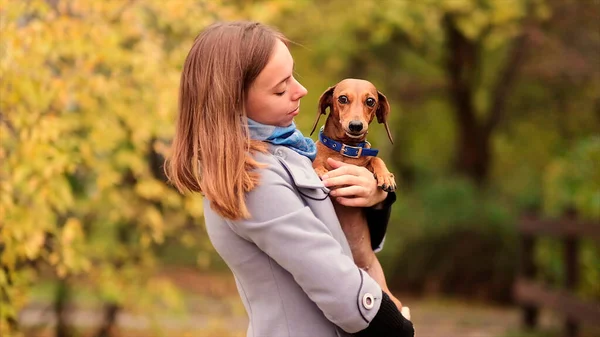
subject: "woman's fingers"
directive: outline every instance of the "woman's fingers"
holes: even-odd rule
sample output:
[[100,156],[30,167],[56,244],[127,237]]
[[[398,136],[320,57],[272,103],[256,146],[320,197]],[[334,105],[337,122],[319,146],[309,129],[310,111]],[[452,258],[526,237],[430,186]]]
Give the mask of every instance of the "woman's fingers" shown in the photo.
[[335,160],[331,158],[327,158],[327,162],[333,169],[327,173],[324,177],[334,177],[342,175],[369,176],[373,174],[364,167],[354,165]]
[[350,164],[347,164],[341,161],[336,160],[330,157],[328,157],[327,160],[327,164],[331,166],[334,169],[344,166],[348,166]]
[[351,185],[353,186],[341,187],[331,191],[330,195],[334,197],[350,197],[354,198],[359,197],[367,197],[369,194],[369,190],[366,188],[362,186],[358,185]]
[[355,170],[356,166],[354,167],[346,165],[338,168],[333,169],[326,173],[323,177],[324,179],[347,175],[359,176],[359,175],[356,169]]
[[380,202],[386,198],[387,193],[377,187],[377,182],[372,173],[364,167],[354,165],[328,158],[327,162],[333,169],[322,176],[324,185],[332,189],[331,196],[335,198],[337,202],[345,206],[364,207],[370,207]]
[[332,187],[332,188],[351,185],[365,185],[364,178],[353,175],[342,175],[340,176],[330,177],[324,178],[323,183],[326,187]]
[[338,203],[345,206],[354,207],[368,207],[369,205],[369,201],[365,198],[352,198],[340,197],[336,197],[335,200]]

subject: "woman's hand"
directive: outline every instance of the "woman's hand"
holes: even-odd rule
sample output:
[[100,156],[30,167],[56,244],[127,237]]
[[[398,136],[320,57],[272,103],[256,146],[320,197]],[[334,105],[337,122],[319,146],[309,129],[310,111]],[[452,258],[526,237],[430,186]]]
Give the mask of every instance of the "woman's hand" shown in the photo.
[[364,167],[354,165],[335,160],[331,158],[327,158],[327,162],[333,169],[321,177],[325,186],[331,189],[330,196],[335,198],[336,202],[344,206],[359,207],[371,207],[380,203],[387,198],[387,193],[378,187],[376,179],[374,179],[373,173]]

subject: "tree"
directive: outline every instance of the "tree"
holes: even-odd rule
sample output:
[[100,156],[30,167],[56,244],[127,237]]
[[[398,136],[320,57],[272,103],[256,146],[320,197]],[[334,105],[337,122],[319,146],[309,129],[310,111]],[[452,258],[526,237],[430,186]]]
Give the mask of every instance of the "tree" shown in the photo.
[[[310,3],[304,12],[310,14],[320,25],[318,29],[331,33],[318,38],[317,56],[325,60],[321,65],[342,77],[374,78],[398,102],[414,100],[416,95],[446,94],[454,115],[456,132],[456,149],[454,163],[457,170],[479,184],[483,184],[488,177],[491,165],[491,135],[505,116],[507,102],[523,63],[530,26],[539,18],[545,18],[547,9],[542,1],[512,0],[505,1],[435,0],[417,2],[405,1],[383,1],[376,3],[361,3],[342,12],[343,4],[337,1]],[[422,73],[412,73],[405,63],[407,56],[416,56],[429,65]],[[300,31],[290,28],[293,38],[307,34],[304,28]],[[498,61],[497,53],[503,55]],[[332,36],[338,41],[332,43]],[[432,77],[423,72],[433,73]]]
[[[308,101],[316,101],[321,91],[346,76],[369,79],[390,99],[392,107],[391,124],[395,141],[393,146],[386,145],[384,132],[378,134],[376,125],[368,139],[382,150],[392,171],[399,172],[402,202],[394,210],[399,226],[392,226],[383,255],[389,254],[401,271],[398,278],[405,280],[412,271],[414,284],[423,285],[430,281],[442,290],[473,292],[473,286],[487,290],[489,296],[510,299],[510,281],[516,268],[514,261],[516,243],[513,221],[524,208],[537,208],[548,202],[544,177],[547,166],[573,149],[575,144],[600,132],[600,69],[597,64],[600,47],[597,1],[527,0],[449,0],[353,2],[329,1],[302,1],[297,9],[272,20],[287,35],[305,47],[293,47],[300,80],[309,88]],[[484,275],[504,275],[494,280],[478,279],[483,269],[490,272]],[[315,115],[299,118],[307,130]],[[467,236],[472,244],[463,248],[454,244]],[[486,248],[486,254],[470,254],[480,248]],[[311,25],[297,25],[309,21]]]
[[[73,280],[90,286],[107,305],[108,326],[121,306],[142,308],[157,298],[175,307],[179,298],[171,285],[154,277],[155,247],[169,238],[176,238],[186,245],[207,241],[201,226],[202,206],[199,195],[181,195],[166,183],[162,174],[162,158],[168,150],[168,143],[174,130],[179,70],[196,34],[214,19],[234,15],[217,1],[60,1],[54,0],[10,1],[2,0],[0,4],[0,52],[0,143],[0,335],[17,331],[16,313],[27,303],[28,290],[37,281],[57,277],[68,287]],[[64,288],[58,292],[57,311],[63,310],[60,299],[69,294]]]

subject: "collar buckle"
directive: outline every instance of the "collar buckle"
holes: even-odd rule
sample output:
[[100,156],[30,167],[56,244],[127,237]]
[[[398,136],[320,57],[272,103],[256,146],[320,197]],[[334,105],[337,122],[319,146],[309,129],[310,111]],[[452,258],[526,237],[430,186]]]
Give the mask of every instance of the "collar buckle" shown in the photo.
[[[351,158],[360,158],[363,148],[361,147],[350,146],[345,144],[342,144],[342,149],[338,152],[344,156]],[[348,151],[349,152],[351,153],[349,155]]]

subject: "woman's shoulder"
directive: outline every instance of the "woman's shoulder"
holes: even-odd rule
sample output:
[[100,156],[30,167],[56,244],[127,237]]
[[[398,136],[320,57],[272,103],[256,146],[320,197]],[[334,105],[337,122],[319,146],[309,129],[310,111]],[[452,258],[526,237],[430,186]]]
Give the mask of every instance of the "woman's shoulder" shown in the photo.
[[277,149],[270,145],[267,152],[254,152],[252,155],[253,159],[257,161],[260,165],[255,171],[260,175],[261,185],[267,184],[283,180],[290,182],[287,172],[281,161],[282,157],[280,156],[281,150]]
[[255,154],[255,160],[267,165],[260,170],[261,178],[271,180],[282,179],[289,183],[298,187],[320,188],[324,187],[320,179],[315,172],[312,166],[312,161],[308,158],[284,146],[280,146],[270,145],[267,153],[259,153]]

